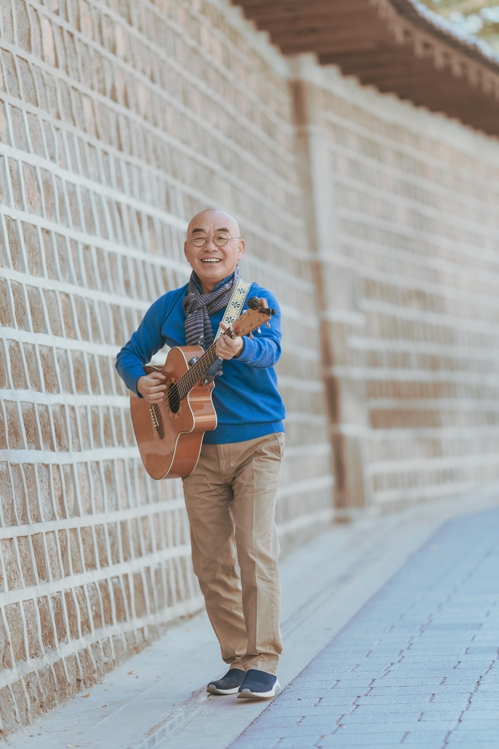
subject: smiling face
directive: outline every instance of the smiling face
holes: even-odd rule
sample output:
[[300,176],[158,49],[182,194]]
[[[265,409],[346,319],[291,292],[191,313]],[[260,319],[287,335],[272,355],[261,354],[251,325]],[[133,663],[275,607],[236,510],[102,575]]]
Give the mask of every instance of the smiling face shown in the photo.
[[[219,210],[207,210],[198,214],[191,220],[187,229],[187,239],[184,245],[184,251],[186,258],[199,279],[204,293],[208,293],[223,279],[233,273],[244,252],[245,246],[244,240],[240,239],[240,232],[237,222],[228,214]],[[222,232],[232,238],[223,246],[219,247],[213,242],[213,236],[218,232]],[[196,247],[191,240],[200,236],[205,236],[210,238],[203,247]]]

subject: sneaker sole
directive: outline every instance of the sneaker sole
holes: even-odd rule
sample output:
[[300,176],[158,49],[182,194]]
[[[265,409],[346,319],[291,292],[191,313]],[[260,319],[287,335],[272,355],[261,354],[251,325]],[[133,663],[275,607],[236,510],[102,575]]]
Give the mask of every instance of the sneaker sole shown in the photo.
[[252,692],[248,689],[244,689],[238,693],[238,698],[252,700],[256,701],[261,700],[267,700],[272,698],[276,696],[281,692],[281,688],[278,680],[271,691],[258,693],[256,692]]
[[224,690],[218,688],[213,684],[209,684],[207,687],[207,692],[211,694],[220,695],[230,695],[238,693],[239,687]]

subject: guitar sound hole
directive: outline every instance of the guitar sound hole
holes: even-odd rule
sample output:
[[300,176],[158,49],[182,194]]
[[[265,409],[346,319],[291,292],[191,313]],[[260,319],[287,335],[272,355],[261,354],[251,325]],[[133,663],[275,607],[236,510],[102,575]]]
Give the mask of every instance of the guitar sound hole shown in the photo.
[[168,401],[169,407],[172,413],[176,414],[178,412],[180,405],[180,399],[177,386],[174,382],[170,386],[168,390]]

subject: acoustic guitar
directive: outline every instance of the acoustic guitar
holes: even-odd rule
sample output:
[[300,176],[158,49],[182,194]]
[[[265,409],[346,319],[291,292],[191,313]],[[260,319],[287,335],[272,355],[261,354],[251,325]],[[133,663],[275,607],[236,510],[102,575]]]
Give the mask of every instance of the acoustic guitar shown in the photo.
[[[187,477],[195,468],[199,459],[204,433],[217,427],[217,417],[212,401],[214,377],[207,372],[217,359],[215,341],[205,352],[201,346],[176,346],[169,351],[165,364],[161,367],[148,365],[143,368],[147,374],[157,370],[165,375],[166,392],[162,402],[152,404],[132,393],[130,402],[132,423],[140,454],[146,471],[154,479]],[[266,300],[253,297],[248,302],[249,308],[222,334],[232,337],[250,335],[264,324],[269,325],[269,319],[276,311],[269,308]]]

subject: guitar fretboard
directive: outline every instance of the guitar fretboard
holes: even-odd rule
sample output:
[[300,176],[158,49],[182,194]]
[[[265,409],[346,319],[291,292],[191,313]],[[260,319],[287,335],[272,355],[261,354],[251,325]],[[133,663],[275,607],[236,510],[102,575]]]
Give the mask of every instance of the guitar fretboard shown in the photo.
[[177,381],[176,385],[180,401],[187,395],[196,383],[207,371],[217,358],[216,349],[216,342],[214,342],[204,353],[192,367]]

